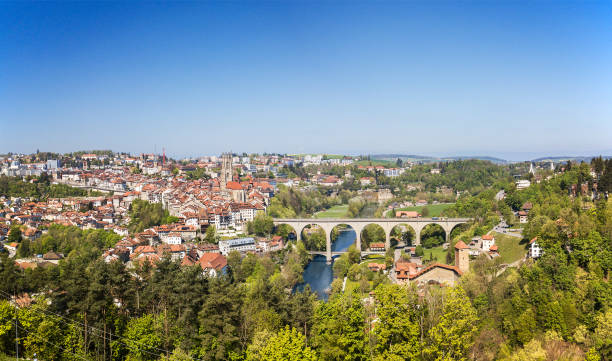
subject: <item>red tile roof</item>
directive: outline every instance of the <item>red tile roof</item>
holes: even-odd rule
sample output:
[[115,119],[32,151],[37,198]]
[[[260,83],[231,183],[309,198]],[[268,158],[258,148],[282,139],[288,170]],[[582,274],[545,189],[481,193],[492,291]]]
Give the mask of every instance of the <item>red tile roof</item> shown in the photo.
[[464,242],[460,240],[455,246],[455,249],[465,249],[469,248]]
[[227,260],[224,256],[219,253],[214,253],[204,253],[198,261],[203,270],[210,269],[214,269],[218,271],[225,267],[227,264]]

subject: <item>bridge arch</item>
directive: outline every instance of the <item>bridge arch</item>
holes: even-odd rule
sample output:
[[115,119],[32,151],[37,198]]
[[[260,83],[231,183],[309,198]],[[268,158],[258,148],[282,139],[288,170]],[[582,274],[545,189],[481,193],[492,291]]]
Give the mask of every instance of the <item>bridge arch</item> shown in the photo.
[[325,251],[330,236],[328,231],[324,227],[314,222],[302,225],[299,230],[300,234],[300,238],[308,251]]
[[[355,245],[357,248],[357,244],[360,237],[356,232],[360,231],[350,224],[346,223],[339,223],[331,227],[330,235],[332,252],[337,252],[338,247],[340,247],[348,249],[351,245]],[[351,239],[346,237],[345,232],[350,232],[354,233],[354,237]]]
[[431,223],[423,224],[420,234],[421,245],[426,248],[430,248],[438,246],[446,242],[448,233],[444,226],[438,223],[432,222]]
[[[381,250],[381,243],[383,251],[387,249],[387,244],[388,234],[384,227],[376,222],[372,222],[364,225],[361,231],[361,251],[365,251],[376,252]],[[374,249],[371,245],[375,245]]]
[[280,235],[287,238],[287,240],[299,240],[300,236],[298,230],[292,225],[288,223],[279,223],[275,225],[274,233],[278,235]]
[[399,245],[410,246],[416,242],[417,238],[417,231],[413,226],[408,223],[396,223],[391,229],[389,237],[390,237],[390,243],[391,247],[395,247]]

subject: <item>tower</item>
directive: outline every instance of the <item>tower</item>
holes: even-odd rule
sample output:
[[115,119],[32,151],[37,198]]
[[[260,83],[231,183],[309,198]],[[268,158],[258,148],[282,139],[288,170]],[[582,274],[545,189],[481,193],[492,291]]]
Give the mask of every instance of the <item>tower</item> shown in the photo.
[[455,246],[455,266],[463,273],[469,272],[469,248],[463,241],[459,241]]
[[223,153],[221,157],[221,161],[222,163],[221,167],[220,184],[222,190],[225,190],[228,182],[232,181],[232,174],[233,176],[232,167],[232,153]]

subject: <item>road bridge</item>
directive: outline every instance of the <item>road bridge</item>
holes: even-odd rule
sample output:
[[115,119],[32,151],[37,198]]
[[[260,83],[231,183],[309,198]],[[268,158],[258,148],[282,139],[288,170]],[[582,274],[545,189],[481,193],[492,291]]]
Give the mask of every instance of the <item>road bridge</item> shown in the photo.
[[[325,255],[327,260],[331,262],[333,254],[331,248],[331,232],[333,228],[339,225],[349,225],[356,233],[356,247],[361,253],[361,232],[368,224],[376,224],[382,227],[385,233],[385,249],[390,249],[390,244],[391,232],[394,227],[400,225],[408,225],[413,228],[416,234],[416,243],[418,246],[421,242],[421,232],[425,226],[432,224],[436,224],[442,227],[446,234],[446,241],[450,242],[450,233],[457,225],[464,224],[469,222],[473,219],[467,218],[345,218],[296,218],[292,219],[273,219],[275,225],[287,224],[295,230],[297,239],[300,240],[303,229],[307,226],[312,225],[316,225],[324,230],[326,237],[326,251],[312,251],[318,253],[311,253]],[[340,254],[344,252],[334,252]]]

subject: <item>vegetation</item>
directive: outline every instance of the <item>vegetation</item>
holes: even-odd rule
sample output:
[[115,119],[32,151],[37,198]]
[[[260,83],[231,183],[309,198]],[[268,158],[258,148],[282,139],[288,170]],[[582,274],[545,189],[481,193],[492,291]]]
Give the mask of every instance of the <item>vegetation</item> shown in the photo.
[[44,172],[40,177],[26,177],[24,181],[19,177],[0,176],[0,196],[13,197],[22,197],[31,198],[39,200],[44,200],[50,198],[81,197],[84,196],[96,196],[102,194],[98,192],[92,192],[84,189],[76,188],[63,184],[51,184],[51,178]]
[[131,233],[135,233],[140,232],[147,228],[154,226],[158,226],[162,224],[170,224],[178,221],[177,217],[170,216],[167,210],[163,209],[162,203],[151,203],[140,199],[136,199],[131,203],[129,211],[130,221],[128,228]]

